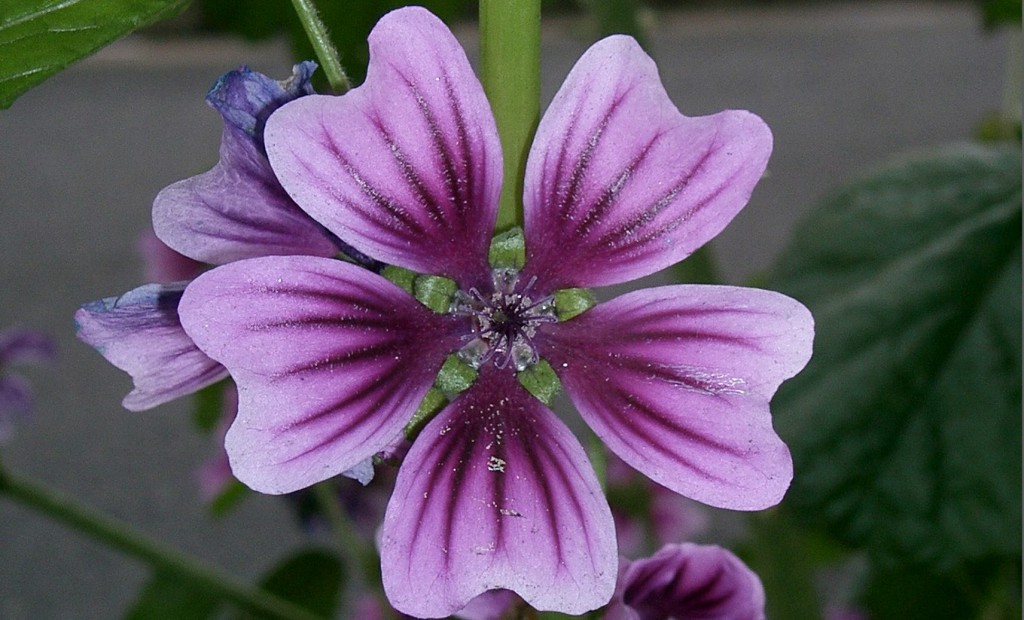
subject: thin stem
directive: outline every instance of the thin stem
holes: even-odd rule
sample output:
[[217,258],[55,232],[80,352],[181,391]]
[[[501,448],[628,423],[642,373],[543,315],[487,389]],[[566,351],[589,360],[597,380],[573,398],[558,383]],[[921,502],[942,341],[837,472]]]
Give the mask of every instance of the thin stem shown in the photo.
[[540,0],[481,0],[479,9],[480,25],[482,81],[494,113],[502,143],[504,162],[504,179],[496,228],[498,233],[523,223],[522,200],[526,159],[539,118],[540,68]]
[[128,526],[96,511],[75,503],[70,499],[40,485],[13,477],[0,468],[0,493],[100,543],[147,563],[154,568],[169,572],[248,611],[285,620],[315,620],[319,617],[291,603],[222,573],[190,556],[166,547],[131,530]]
[[366,583],[372,585],[379,584],[379,558],[371,546],[366,543],[361,535],[352,525],[351,521],[345,514],[340,504],[336,488],[332,482],[328,480],[314,486],[313,491],[318,503],[324,511],[329,524],[341,548],[348,556],[353,557],[360,575]]
[[320,17],[312,0],[292,0],[292,4],[314,49],[329,84],[335,94],[342,94],[351,88],[350,82],[341,64],[339,54],[331,42],[328,32]]

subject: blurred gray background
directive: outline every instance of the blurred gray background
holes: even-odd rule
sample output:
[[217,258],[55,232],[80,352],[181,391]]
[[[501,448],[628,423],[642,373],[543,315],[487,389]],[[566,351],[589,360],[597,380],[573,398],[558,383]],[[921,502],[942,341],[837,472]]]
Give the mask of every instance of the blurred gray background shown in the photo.
[[[206,90],[221,73],[243,64],[282,79],[292,66],[284,43],[252,46],[222,39],[168,40],[134,37],[122,41],[33,90],[0,115],[0,327],[16,324],[43,329],[59,341],[60,361],[54,368],[30,370],[38,393],[37,414],[0,453],[7,469],[33,477],[127,522],[158,539],[247,578],[255,578],[303,540],[283,501],[254,495],[225,519],[211,519],[199,501],[194,470],[215,451],[209,440],[192,431],[185,401],[144,413],[130,413],[119,407],[131,381],[74,337],[72,314],[81,303],[125,291],[143,283],[136,239],[149,225],[151,199],[167,184],[208,169],[216,160],[220,134],[220,118],[203,103]],[[848,4],[650,14],[651,47],[670,95],[685,115],[700,115],[728,108],[748,108],[765,118],[775,134],[775,150],[766,176],[747,208],[713,244],[726,280],[738,283],[768,268],[801,215],[829,190],[900,152],[971,138],[982,116],[999,107],[1007,47],[1006,34],[984,34],[973,4]],[[147,577],[146,569],[0,497],[0,620],[119,618]],[[545,22],[543,42],[544,100],[548,100],[588,43],[584,23],[559,17]],[[478,46],[470,23],[455,29],[473,57]]]

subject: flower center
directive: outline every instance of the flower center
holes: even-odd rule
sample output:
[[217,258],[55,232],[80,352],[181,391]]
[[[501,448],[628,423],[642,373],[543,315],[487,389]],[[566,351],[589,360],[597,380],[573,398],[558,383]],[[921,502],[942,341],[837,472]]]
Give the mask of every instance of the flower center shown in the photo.
[[540,324],[557,322],[553,296],[549,295],[534,300],[529,293],[537,278],[533,278],[519,289],[519,275],[516,269],[499,268],[492,271],[493,293],[487,295],[474,288],[466,292],[460,290],[454,296],[451,306],[451,313],[468,316],[472,319],[472,339],[457,352],[460,359],[475,369],[492,360],[497,367],[505,368],[512,364],[516,371],[521,371],[538,362],[539,358],[533,339]]

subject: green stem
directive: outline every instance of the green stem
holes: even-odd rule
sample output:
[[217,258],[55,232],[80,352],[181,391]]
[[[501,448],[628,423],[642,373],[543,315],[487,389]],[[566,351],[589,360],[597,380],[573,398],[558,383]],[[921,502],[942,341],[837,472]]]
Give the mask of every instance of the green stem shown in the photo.
[[314,486],[313,491],[318,503],[323,510],[340,547],[345,553],[347,558],[354,558],[354,567],[367,585],[379,585],[380,581],[379,566],[379,558],[376,552],[353,527],[350,520],[342,510],[334,483],[328,480]]
[[502,143],[504,162],[504,179],[496,228],[498,233],[523,223],[522,210],[523,182],[526,160],[534,132],[539,121],[540,67],[540,0],[481,0],[479,9],[480,25],[482,81],[494,113]]
[[39,485],[13,477],[0,469],[0,493],[96,541],[149,564],[153,568],[169,572],[248,611],[275,618],[287,620],[317,620],[317,616],[289,602],[223,574],[191,557],[161,545],[129,529],[126,525],[98,512],[75,503],[70,499]]
[[342,94],[351,88],[349,80],[341,64],[339,54],[331,42],[327,29],[320,18],[312,0],[292,0],[292,4],[314,49],[329,84],[335,94]]

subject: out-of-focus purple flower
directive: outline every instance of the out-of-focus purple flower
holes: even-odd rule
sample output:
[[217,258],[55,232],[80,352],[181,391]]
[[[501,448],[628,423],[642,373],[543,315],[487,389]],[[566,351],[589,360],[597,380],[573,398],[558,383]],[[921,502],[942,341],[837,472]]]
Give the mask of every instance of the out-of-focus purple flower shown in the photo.
[[765,594],[759,577],[731,552],[717,546],[686,543],[667,545],[649,558],[622,562],[615,594],[604,616],[605,620],[762,620],[765,616]]
[[32,390],[26,378],[11,370],[12,367],[25,364],[48,364],[53,362],[56,356],[56,348],[52,339],[40,332],[34,330],[21,328],[8,328],[0,332],[0,443],[10,438],[16,425],[31,412],[33,401]]
[[747,202],[771,152],[771,134],[759,117],[739,110],[693,119],[681,115],[665,94],[653,62],[630,37],[611,37],[594,44],[578,62],[541,121],[525,168],[525,263],[491,266],[488,259],[502,176],[500,141],[487,100],[458,42],[439,20],[423,9],[407,8],[385,15],[370,36],[371,59],[364,85],[340,97],[310,95],[290,102],[269,116],[264,139],[270,163],[287,194],[314,219],[369,258],[449,280],[456,291],[448,308],[429,309],[391,281],[357,265],[310,255],[242,259],[206,272],[189,285],[179,307],[184,328],[202,350],[228,368],[239,387],[239,413],[225,440],[235,476],[256,490],[280,494],[306,487],[362,463],[400,435],[452,353],[476,371],[475,380],[424,426],[404,459],[381,531],[384,590],[397,610],[426,618],[450,615],[487,590],[511,589],[536,609],[581,613],[605,604],[614,592],[617,560],[613,518],[581,445],[562,422],[520,382],[537,368],[551,367],[590,427],[624,461],[673,491],[716,506],[750,510],[776,504],[789,485],[793,469],[788,450],[772,429],[768,403],[780,383],[802,369],[810,355],[813,321],[802,304],[773,292],[725,286],[674,286],[635,291],[570,317],[560,303],[566,290],[627,282],[678,262],[716,235]]
[[161,191],[154,202],[154,227],[160,246],[144,241],[149,276],[159,284],[147,284],[119,296],[106,298],[84,305],[75,315],[78,337],[132,377],[135,387],[122,403],[128,410],[146,410],[202,388],[228,376],[224,368],[196,348],[181,327],[176,308],[187,281],[199,273],[203,264],[221,264],[242,258],[280,254],[297,254],[333,257],[346,248],[293,203],[281,187],[269,165],[263,143],[263,131],[267,117],[282,104],[313,92],[309,81],[316,64],[305,62],[295,65],[291,78],[280,83],[245,67],[222,76],[207,94],[207,103],[221,114],[224,123],[219,162],[210,171],[174,184]]

